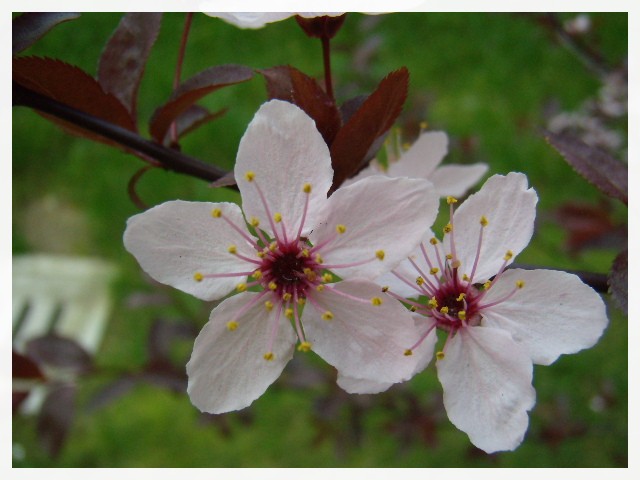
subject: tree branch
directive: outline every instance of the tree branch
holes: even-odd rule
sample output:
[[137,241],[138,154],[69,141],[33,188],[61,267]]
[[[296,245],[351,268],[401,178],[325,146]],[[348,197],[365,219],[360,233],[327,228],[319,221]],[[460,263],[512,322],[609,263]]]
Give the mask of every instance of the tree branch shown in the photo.
[[105,137],[130,149],[141,153],[159,162],[164,168],[207,181],[212,182],[225,176],[228,172],[195,158],[185,155],[180,152],[148,140],[131,131],[118,126],[99,118],[76,109],[13,82],[13,106],[25,106],[53,116]]

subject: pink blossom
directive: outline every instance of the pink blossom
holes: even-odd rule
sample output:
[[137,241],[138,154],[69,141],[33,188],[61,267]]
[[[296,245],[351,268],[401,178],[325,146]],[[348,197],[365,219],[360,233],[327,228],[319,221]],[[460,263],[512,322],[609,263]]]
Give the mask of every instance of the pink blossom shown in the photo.
[[[124,236],[125,245],[152,278],[206,300],[219,300],[235,290],[237,294],[225,298],[211,313],[210,319],[197,337],[187,371],[189,377],[188,392],[192,401],[201,411],[220,413],[243,408],[259,397],[278,376],[292,357],[296,342],[301,351],[312,350],[348,377],[394,383],[408,379],[414,371],[417,359],[404,356],[405,345],[417,335],[411,314],[399,301],[381,294],[380,287],[371,281],[399,264],[420,243],[422,232],[415,225],[431,224],[437,212],[437,195],[428,181],[416,179],[372,177],[339,190],[327,199],[333,176],[328,148],[313,121],[301,109],[287,102],[273,100],[261,106],[241,140],[234,171],[242,199],[242,211],[237,204],[171,201],[130,218]],[[342,278],[338,283],[332,271]]]

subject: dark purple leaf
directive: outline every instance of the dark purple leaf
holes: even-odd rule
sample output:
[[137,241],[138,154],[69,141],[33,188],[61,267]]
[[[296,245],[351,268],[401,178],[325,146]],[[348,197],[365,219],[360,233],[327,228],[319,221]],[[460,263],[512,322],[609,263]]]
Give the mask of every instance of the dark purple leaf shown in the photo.
[[87,405],[87,410],[90,412],[105,406],[121,397],[133,389],[136,385],[140,383],[140,378],[132,375],[126,375],[110,383],[95,394],[89,401]]
[[44,402],[40,411],[37,422],[37,431],[39,439],[43,447],[51,456],[56,457],[60,452],[64,444],[72,425],[75,415],[76,408],[75,404],[76,396],[76,389],[74,385],[65,384],[63,385],[54,385]]
[[331,152],[334,174],[333,191],[337,188],[348,178],[357,172],[366,162],[367,157],[374,142],[389,130],[401,112],[408,92],[409,72],[404,67],[391,73],[381,81],[377,89],[368,97],[337,134],[331,148]]
[[91,356],[87,353],[85,349],[72,339],[59,336],[55,334],[50,334],[29,341],[26,346],[27,354],[37,362],[42,365],[46,365],[52,367],[69,369],[79,373],[90,371],[92,364]]
[[257,70],[265,79],[267,91],[268,100],[277,99],[292,102],[293,104],[293,88],[291,76],[292,67],[286,65],[265,69]]
[[610,270],[608,281],[611,293],[618,306],[626,313],[628,312],[628,250],[624,250],[614,260],[611,271]]
[[[205,108],[197,105],[193,105],[188,108],[176,119],[176,123],[178,138],[181,138],[187,134],[195,130],[201,126],[207,123],[217,119],[224,115],[228,110],[226,107],[215,112],[210,112]],[[170,130],[165,136],[164,143],[169,144],[171,140]]]
[[191,324],[165,321],[167,320],[155,320],[150,329],[148,342],[149,354],[149,362],[152,363],[158,361],[168,361],[170,358],[170,350],[174,341],[186,339],[190,340],[194,340],[198,332]]
[[362,105],[367,98],[367,95],[359,95],[344,102],[340,107],[340,112],[344,123],[347,123],[350,119]]
[[174,368],[154,368],[145,372],[141,377],[141,379],[155,385],[178,393],[182,393],[186,392],[187,386],[187,375],[183,368],[181,371]]
[[12,52],[14,56],[32,45],[54,27],[60,23],[79,18],[80,13],[64,12],[41,12],[43,13],[28,12],[16,17],[12,22]]
[[557,134],[550,132],[545,132],[546,139],[578,173],[608,196],[618,199],[628,205],[628,169],[626,164],[616,159],[607,153],[597,148],[588,145],[576,138],[563,134]]
[[253,70],[247,67],[239,65],[223,65],[208,68],[181,84],[174,92],[168,102],[155,111],[150,122],[150,131],[153,138],[160,142],[163,140],[172,122],[193,104],[207,94],[223,87],[247,81],[253,77]]
[[22,404],[27,398],[30,392],[28,391],[15,391],[15,389],[12,393],[12,414],[15,414],[19,409]]
[[[104,92],[97,81],[79,68],[55,59],[34,57],[18,57],[13,59],[13,80],[19,84],[34,91],[101,119],[132,131],[136,132],[136,125],[130,114],[121,102],[114,95]],[[120,147],[120,145],[90,131],[73,124],[57,119],[51,115],[42,115],[70,133]]]
[[44,376],[37,364],[33,360],[26,356],[19,353],[12,349],[12,377],[15,378],[44,380]]
[[117,97],[128,110],[133,118],[136,119],[137,93],[151,49],[159,33],[163,13],[146,13],[128,13],[124,15],[115,31],[107,43],[100,58],[97,77],[99,83],[105,91]]

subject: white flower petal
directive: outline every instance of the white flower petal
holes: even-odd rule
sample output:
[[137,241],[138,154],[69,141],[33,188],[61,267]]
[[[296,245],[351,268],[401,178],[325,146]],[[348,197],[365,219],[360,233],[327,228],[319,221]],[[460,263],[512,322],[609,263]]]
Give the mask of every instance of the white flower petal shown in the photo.
[[[529,242],[533,232],[537,194],[532,188],[528,188],[527,177],[521,173],[511,172],[507,176],[495,175],[489,178],[480,190],[466,199],[455,212],[453,218],[453,232],[457,257],[461,262],[460,272],[470,274],[476,256],[478,240],[481,227],[480,220],[483,215],[488,219],[488,226],[484,227],[482,246],[477,269],[473,281],[482,282],[495,275],[504,261],[505,253],[510,249],[514,254],[509,263],[524,249]],[[444,246],[450,251],[450,233],[443,241]]]
[[390,163],[388,170],[388,175],[392,177],[402,177],[431,179],[430,177],[447,153],[448,149],[448,138],[445,132],[438,131],[433,132],[424,132],[407,151],[402,154],[398,161]]
[[[272,348],[275,357],[269,361],[264,359],[275,318],[277,314],[277,307],[268,314],[261,299],[240,317],[236,318],[239,311],[258,296],[258,293],[245,292],[226,299],[212,311],[209,322],[205,325],[196,340],[191,358],[186,367],[189,380],[187,390],[193,404],[203,412],[214,413],[222,413],[241,409],[249,405],[264,393],[268,386],[278,378],[288,361],[292,358],[296,339],[295,334],[286,318],[280,318],[278,332]],[[226,327],[229,321],[235,321],[239,325],[232,331]]]
[[385,172],[378,168],[377,167],[378,163],[375,159],[370,162],[368,166],[361,170],[358,174],[351,178],[347,179],[341,184],[340,188],[343,188],[365,178],[375,175],[379,175],[388,176]]
[[256,266],[229,253],[228,248],[232,245],[236,245],[238,253],[257,259],[255,251],[247,241],[222,218],[212,218],[212,211],[216,208],[221,210],[224,216],[240,228],[246,230],[243,216],[239,207],[231,203],[220,203],[171,201],[129,218],[124,235],[124,244],[126,249],[135,256],[143,269],[156,280],[184,291],[204,300],[213,300],[221,298],[232,290],[237,284],[246,281],[246,276],[222,278],[206,278],[199,282],[193,278],[196,271],[204,274],[237,273],[255,270]]
[[[341,375],[384,383],[395,383],[409,379],[414,371],[417,361],[414,356],[405,356],[404,351],[416,342],[420,334],[416,329],[410,312],[399,302],[381,293],[379,286],[369,282],[344,281],[329,285],[323,292],[314,292],[304,310],[302,320],[307,338],[313,345],[313,350],[327,362],[337,368]],[[370,300],[378,296],[383,302],[380,306],[374,306]],[[322,314],[326,311],[331,312],[333,318],[329,320],[322,319]],[[362,302],[344,297],[341,293],[360,298]]]
[[488,169],[488,165],[480,163],[469,165],[444,165],[439,167],[430,175],[429,179],[434,185],[438,193],[442,197],[451,196],[458,197],[462,196],[481,179]]
[[325,12],[235,12],[204,12],[206,15],[220,18],[228,23],[243,29],[258,29],[263,27],[267,24],[283,20],[295,15],[298,15],[305,18],[311,18],[321,16],[338,16],[343,14],[344,12],[329,13]]
[[437,362],[438,376],[444,389],[444,405],[451,423],[467,434],[474,445],[488,453],[504,450],[513,450],[521,443],[528,426],[528,411],[535,403],[535,391],[531,384],[533,367],[526,351],[512,340],[508,333],[498,329],[482,327],[469,327],[461,330],[447,343],[445,358]]
[[[375,380],[352,377],[344,375],[339,372],[337,379],[337,384],[344,390],[349,393],[362,394],[375,394],[385,391],[391,387],[394,383],[388,382],[380,382]],[[419,346],[413,350],[414,361],[416,360],[412,377],[427,367],[433,357],[437,336],[435,328],[431,328],[431,331]],[[429,319],[418,315],[414,315],[414,322],[417,332],[425,334],[434,323]],[[415,337],[417,342],[419,337]]]
[[[302,220],[306,198],[309,195],[309,205],[305,223],[308,227],[302,233],[308,232],[319,220],[319,213],[326,200],[326,196],[333,179],[333,173],[329,151],[313,120],[297,106],[280,100],[272,100],[262,105],[250,123],[240,143],[234,172],[243,202],[243,210],[247,218],[255,217],[259,219],[264,230],[271,231],[268,215],[257,187],[262,191],[271,214],[281,213],[283,223],[277,226],[279,235],[283,224],[286,228],[289,240],[294,238]],[[248,171],[255,173],[255,182],[249,182],[245,177]],[[308,183],[313,187],[310,194],[303,192],[303,186]]]
[[[419,179],[398,178],[394,179],[381,176],[372,176],[346,187],[338,189],[328,200],[326,220],[309,235],[315,246],[332,237],[336,237],[328,246],[320,251],[327,265],[340,265],[373,259],[374,261],[357,266],[335,269],[335,273],[343,278],[375,278],[394,267],[415,249],[427,228],[432,224],[437,213],[438,199],[430,182]],[[344,225],[346,229],[345,233],[336,236],[336,225]],[[376,252],[381,250],[385,253],[383,260],[376,259]]]
[[534,363],[548,365],[555,361],[559,355],[574,353],[594,345],[602,334],[608,323],[605,305],[600,296],[590,287],[586,285],[576,276],[567,272],[546,270],[527,270],[513,269],[505,272],[492,286],[482,302],[489,303],[503,298],[512,291],[517,280],[524,280],[525,286],[506,301],[481,311],[484,318],[483,325],[500,328],[509,332],[515,341],[522,344],[528,351]]

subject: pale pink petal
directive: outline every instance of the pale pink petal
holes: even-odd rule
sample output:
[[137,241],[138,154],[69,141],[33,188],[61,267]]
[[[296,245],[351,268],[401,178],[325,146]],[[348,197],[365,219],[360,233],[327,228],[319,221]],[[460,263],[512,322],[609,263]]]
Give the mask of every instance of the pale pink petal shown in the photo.
[[[379,286],[369,282],[351,281],[344,281],[329,285],[323,292],[313,292],[304,310],[302,321],[304,325],[306,338],[312,343],[312,349],[327,362],[337,368],[341,375],[384,383],[395,383],[409,379],[415,369],[417,359],[413,356],[407,356],[403,353],[416,342],[420,334],[416,329],[410,312],[398,301],[382,294]],[[382,299],[382,305],[374,306],[370,300],[375,297]],[[327,311],[331,312],[333,319],[323,319],[322,314]],[[341,293],[360,298],[362,302],[345,297]]]
[[[430,330],[429,334],[419,346],[413,350],[415,365],[412,377],[427,367],[433,357],[437,337],[435,328],[429,328],[433,326],[433,322],[425,316],[414,315],[414,323],[419,334],[416,338],[416,342],[420,335],[426,333]],[[375,394],[385,391],[391,387],[394,383],[388,382],[381,382],[374,380],[347,376],[338,372],[337,383],[342,389],[349,393],[362,394]]]
[[442,197],[451,196],[458,197],[462,196],[482,178],[488,169],[488,165],[480,163],[469,165],[446,165],[438,167],[428,178],[434,185],[438,193]]
[[264,27],[266,24],[276,22],[290,17],[295,14],[291,12],[204,12],[206,15],[219,18],[237,27],[245,29],[258,29]]
[[[271,350],[274,355],[273,359],[268,361],[264,358],[277,312],[277,308],[267,312],[261,299],[253,306],[241,315],[237,316],[248,303],[256,300],[258,293],[245,292],[226,299],[212,311],[209,322],[205,325],[196,340],[191,358],[186,367],[189,379],[187,391],[193,404],[203,412],[214,413],[222,413],[241,409],[249,405],[264,393],[268,386],[278,378],[288,361],[292,358],[296,339],[293,329],[285,318],[280,318],[278,332]],[[227,322],[237,322],[237,328],[231,331],[227,326]]]
[[509,332],[515,341],[521,344],[529,353],[534,363],[548,365],[555,361],[559,355],[574,353],[594,345],[602,334],[608,323],[605,304],[600,296],[576,276],[567,272],[546,270],[528,270],[515,269],[506,271],[492,286],[485,297],[483,303],[490,303],[505,297],[512,291],[517,280],[524,280],[524,287],[507,300],[482,311],[484,325],[500,328]]
[[237,284],[246,281],[246,275],[224,278],[206,278],[199,282],[194,279],[194,273],[199,272],[203,274],[238,273],[256,270],[257,266],[229,253],[228,248],[235,244],[238,253],[257,259],[256,252],[247,240],[221,218],[214,218],[211,213],[215,209],[221,209],[223,216],[245,231],[245,222],[240,209],[237,205],[229,203],[219,203],[171,201],[152,208],[147,211],[129,218],[124,235],[124,244],[126,249],[133,254],[143,269],[156,280],[184,291],[204,300],[213,300],[221,298],[232,290]]
[[[511,172],[507,176],[497,175],[490,177],[478,192],[468,197],[455,211],[453,219],[453,232],[457,257],[461,263],[460,272],[470,274],[476,257],[477,247],[481,226],[480,221],[483,215],[488,219],[488,225],[484,229],[482,243],[477,270],[473,281],[480,282],[485,281],[497,273],[504,261],[505,253],[510,249],[514,254],[509,263],[524,249],[529,242],[533,232],[537,194],[532,188],[528,188],[527,177],[521,173]],[[443,240],[444,247],[450,251],[450,233]]]
[[448,417],[455,426],[466,433],[474,445],[488,453],[505,450],[513,450],[521,443],[528,426],[528,412],[535,403],[535,391],[531,384],[533,367],[526,350],[514,342],[508,333],[498,329],[482,327],[469,327],[460,330],[447,344],[444,359],[437,361],[438,376],[444,389],[444,404]]
[[378,168],[378,164],[375,159],[370,162],[368,166],[361,170],[358,174],[353,177],[348,179],[343,182],[340,188],[343,188],[365,178],[375,175],[381,175],[388,176],[384,171]]
[[[279,212],[282,216],[282,224],[276,226],[279,234],[284,224],[289,240],[293,239],[297,233],[304,212],[306,197],[309,196],[309,203],[303,235],[320,220],[319,214],[333,179],[333,173],[329,151],[313,120],[299,108],[291,103],[278,100],[272,100],[262,105],[250,123],[240,143],[234,172],[243,201],[243,210],[247,218],[255,217],[259,219],[261,228],[271,232],[269,218],[258,189],[262,191],[271,215]],[[255,173],[255,181],[249,182],[245,177],[248,171]],[[312,189],[310,195],[303,191],[305,184],[310,184]]]
[[398,161],[390,163],[388,170],[388,175],[392,177],[402,177],[430,179],[431,175],[447,153],[448,147],[448,138],[446,133],[439,131],[422,133],[409,149],[401,155]]
[[[335,237],[328,246],[320,250],[326,265],[342,265],[365,261],[369,259],[374,260],[364,264],[345,268],[335,268],[335,273],[342,278],[366,278],[373,279],[394,267],[415,249],[427,228],[432,224],[437,213],[438,199],[432,186],[427,180],[402,178],[393,179],[380,176],[373,176],[343,188],[338,189],[328,200],[326,220],[311,233],[310,237],[315,245]],[[343,234],[337,235],[336,230],[337,225],[343,225],[347,228]],[[384,257],[381,261],[375,257],[378,251],[384,251]]]

